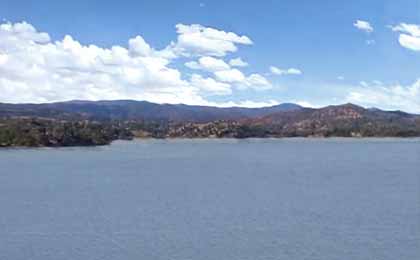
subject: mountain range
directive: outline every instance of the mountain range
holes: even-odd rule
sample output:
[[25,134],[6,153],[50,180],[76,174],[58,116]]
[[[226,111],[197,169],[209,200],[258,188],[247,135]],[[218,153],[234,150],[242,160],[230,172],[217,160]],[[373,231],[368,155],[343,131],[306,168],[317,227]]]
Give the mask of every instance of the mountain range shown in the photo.
[[374,108],[368,109],[352,104],[348,104],[318,108],[307,108],[295,104],[287,103],[269,107],[257,108],[244,108],[238,107],[222,108],[218,107],[163,104],[157,104],[143,101],[123,100],[115,101],[76,101],[42,104],[12,104],[0,103],[0,146],[62,146],[107,144],[117,139],[130,139],[136,137],[171,138],[205,138],[292,137],[420,137],[420,115],[411,114],[400,111],[385,111]]
[[281,112],[297,110],[303,108],[297,104],[286,103],[270,107],[256,108],[252,108],[234,107],[226,108],[203,106],[192,106],[180,104],[157,104],[144,101],[122,100],[114,101],[72,101],[55,103],[39,104],[12,104],[0,103],[0,117],[17,117],[21,116],[54,118],[57,119],[78,119],[101,120],[151,120],[155,121],[160,120],[176,122],[199,122],[201,123],[219,120],[237,120],[247,118],[255,118]]

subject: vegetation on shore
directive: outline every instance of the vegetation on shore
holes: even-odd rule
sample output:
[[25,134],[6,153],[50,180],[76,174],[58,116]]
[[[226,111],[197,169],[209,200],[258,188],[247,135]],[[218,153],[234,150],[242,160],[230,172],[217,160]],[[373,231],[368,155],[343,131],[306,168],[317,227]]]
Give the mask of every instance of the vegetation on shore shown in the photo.
[[10,119],[0,119],[0,147],[20,146],[31,147],[85,146],[104,145],[108,144],[114,140],[119,139],[132,139],[132,133],[117,124],[110,124],[86,121],[64,121],[51,119],[33,118],[14,118]]

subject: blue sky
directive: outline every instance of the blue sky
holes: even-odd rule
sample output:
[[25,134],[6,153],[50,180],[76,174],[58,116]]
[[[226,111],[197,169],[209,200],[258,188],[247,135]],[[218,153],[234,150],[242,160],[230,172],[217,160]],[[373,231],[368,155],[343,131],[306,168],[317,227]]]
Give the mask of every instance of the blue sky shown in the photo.
[[[4,1],[0,2],[0,18],[6,23],[13,25],[25,21],[38,32],[46,32],[49,36],[49,43],[54,44],[69,35],[82,46],[94,45],[103,49],[111,49],[113,45],[129,49],[128,41],[139,35],[155,51],[167,49],[171,42],[178,43],[180,34],[175,27],[179,23],[187,26],[198,24],[205,28],[210,28],[248,38],[253,44],[233,42],[237,50],[218,55],[188,49],[182,44],[183,51],[178,51],[175,58],[162,57],[168,61],[161,69],[171,68],[179,73],[178,83],[193,85],[193,74],[196,84],[209,84],[208,89],[196,86],[193,92],[186,86],[176,94],[176,84],[170,89],[165,89],[163,82],[153,87],[153,77],[145,81],[126,80],[114,81],[125,94],[117,95],[118,90],[105,86],[107,93],[100,89],[105,83],[83,79],[79,81],[95,85],[89,95],[76,94],[87,90],[70,84],[66,89],[74,88],[68,98],[95,99],[124,98],[145,99],[157,102],[255,106],[286,102],[299,102],[303,104],[314,106],[351,102],[366,106],[375,106],[387,109],[397,109],[420,112],[420,55],[417,41],[420,36],[416,34],[420,24],[420,2],[416,0],[392,1],[388,0],[318,1],[217,1],[135,1],[121,0],[117,2],[93,1]],[[55,92],[64,93],[54,80],[40,78],[21,79],[12,75],[10,64],[14,64],[11,49],[0,45],[0,54],[8,57],[8,63],[0,64],[0,86],[5,94],[0,94],[0,102],[47,102],[67,99]],[[240,58],[250,64],[245,67],[236,67],[246,78],[242,81],[235,81],[215,73],[214,69],[192,69],[184,64],[197,61],[205,56],[228,62],[233,58]],[[357,20],[369,23],[373,31],[354,26]],[[252,75],[257,75],[265,79],[267,84],[253,84],[257,80],[247,79]],[[48,88],[30,85],[25,80],[50,86]],[[300,74],[287,74],[287,69],[298,69]],[[29,57],[25,66],[33,66],[36,61]],[[400,40],[402,34],[410,36],[408,43]],[[56,71],[56,67],[49,65],[45,68],[39,65],[41,69]],[[20,58],[31,55],[25,53],[26,49],[22,47]],[[276,75],[270,68],[274,66],[280,69]],[[9,42],[12,37],[9,30],[6,36]],[[161,90],[166,93],[162,98],[158,97]],[[74,53],[71,59],[82,59]],[[67,68],[78,71],[73,64]],[[156,66],[142,63],[141,67]],[[20,92],[31,89],[32,94]],[[115,73],[107,69],[105,73]],[[15,66],[22,69],[24,65]]]

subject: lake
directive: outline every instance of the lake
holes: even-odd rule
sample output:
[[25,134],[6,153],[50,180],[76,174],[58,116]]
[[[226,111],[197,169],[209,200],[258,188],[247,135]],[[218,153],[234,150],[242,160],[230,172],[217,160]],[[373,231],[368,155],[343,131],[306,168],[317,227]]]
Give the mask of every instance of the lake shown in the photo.
[[141,140],[129,142],[121,141],[102,147],[43,149],[0,149],[0,259],[17,260],[97,259],[154,260],[233,260],[286,259],[353,260],[379,259],[384,260],[420,260],[420,139],[315,139],[181,140]]

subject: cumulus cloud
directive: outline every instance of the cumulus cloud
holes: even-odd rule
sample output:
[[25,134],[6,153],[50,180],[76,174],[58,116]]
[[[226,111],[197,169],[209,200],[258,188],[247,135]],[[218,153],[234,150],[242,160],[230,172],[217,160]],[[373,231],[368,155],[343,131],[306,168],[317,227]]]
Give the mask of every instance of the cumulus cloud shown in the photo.
[[261,90],[270,89],[272,88],[272,85],[266,78],[259,74],[251,74],[251,75],[247,77],[245,84],[247,86],[253,88],[257,90]]
[[368,21],[358,20],[352,25],[358,29],[367,33],[372,33],[374,30],[370,23]]
[[376,82],[372,85],[366,83],[366,86],[361,88],[353,88],[346,97],[346,102],[350,102],[360,104],[369,107],[379,107],[384,109],[397,110],[401,110],[414,113],[420,113],[420,79],[410,85],[404,86],[400,84],[390,85],[379,84],[382,82]]
[[9,23],[4,23],[0,25],[0,32],[2,36],[8,34],[12,33],[17,37],[14,39],[9,39],[10,41],[8,43],[4,42],[3,45],[13,43],[18,43],[19,39],[25,40],[34,41],[32,42],[43,44],[41,43],[46,43],[50,41],[50,36],[46,33],[41,32],[37,32],[35,28],[30,24],[26,22],[22,22],[20,23],[13,24]]
[[194,61],[192,61],[185,63],[185,67],[186,66],[192,69],[209,71],[210,72],[214,72],[224,70],[229,70],[230,66],[225,62],[223,60],[207,56],[199,58],[198,62]]
[[204,78],[200,75],[194,73],[191,77],[191,84],[198,89],[203,91],[210,95],[228,95],[232,93],[231,85],[227,84],[228,83],[219,82],[211,78]]
[[257,90],[262,90],[271,89],[272,85],[265,77],[261,75],[256,73],[246,76],[239,70],[234,68],[235,69],[224,70],[220,71],[216,71],[214,74],[216,78],[220,81],[228,83],[235,85],[238,89],[244,89],[251,88]]
[[230,60],[229,63],[232,67],[245,67],[249,65],[248,63],[244,61],[239,57],[240,58],[235,58]]
[[270,67],[270,71],[272,74],[279,75],[300,75],[304,73],[300,70],[295,68],[284,69],[281,69],[277,67],[273,66]]
[[151,56],[153,51],[149,44],[145,42],[145,41],[141,36],[137,36],[134,38],[129,40],[129,49],[132,54],[134,54],[134,56],[138,55],[139,56],[143,56],[148,57],[146,56]]
[[62,41],[51,42],[47,33],[38,32],[30,25],[26,23],[5,23],[0,26],[0,50],[2,54],[0,70],[0,100],[4,102],[46,102],[77,99],[85,99],[89,100],[129,98],[134,99],[147,99],[151,101],[172,103],[176,102],[199,103],[204,101],[187,81],[183,80],[179,71],[168,66],[170,60],[160,57],[140,36],[130,40],[128,49],[118,46],[107,49],[92,45],[84,46],[70,36],[66,35]]
[[239,83],[244,81],[245,80],[245,76],[244,75],[240,70],[236,69],[230,69],[228,70],[224,70],[215,72],[215,75],[220,81],[232,83]]
[[237,45],[252,45],[253,43],[249,37],[238,35],[232,32],[228,32],[196,24],[191,25],[177,24],[176,27],[178,35],[177,41],[171,44],[170,49],[178,55],[191,56],[213,56],[222,57],[230,53],[236,52],[238,49]]
[[420,25],[412,24],[401,23],[401,24],[394,26],[390,26],[391,29],[395,32],[400,32],[399,39],[399,41],[400,45],[408,49],[415,51],[420,51]]
[[[83,45],[67,34],[62,40],[52,41],[47,33],[37,31],[33,26],[25,22],[12,24],[7,22],[0,25],[0,101],[17,103],[26,102],[40,103],[78,99],[88,100],[115,99],[126,99],[145,100],[161,103],[180,103],[202,105],[214,104],[203,97],[215,95],[228,95],[232,93],[232,83],[245,84],[251,88],[259,88],[263,85],[268,86],[269,82],[254,75],[246,76],[238,70],[233,70],[226,62],[211,56],[222,56],[226,53],[236,51],[236,44],[253,44],[248,37],[197,25],[177,25],[179,35],[176,42],[161,50],[154,49],[140,35],[128,40],[128,47],[114,46],[107,48],[102,48],[95,45]],[[214,73],[216,78],[210,78],[195,74],[188,78],[183,77],[180,71],[173,67],[173,60],[180,56],[179,50],[192,56],[198,55],[197,68]],[[196,45],[192,43],[193,39],[199,39]]]
[[[198,61],[191,61],[184,64],[191,69],[198,70],[202,70],[213,73],[214,77],[221,82],[218,82],[211,78],[207,78],[205,83],[202,78],[198,78],[197,75],[193,75],[196,82],[201,82],[205,84],[217,85],[227,90],[226,86],[222,86],[220,85],[227,82],[230,90],[231,84],[239,89],[243,89],[250,88],[257,90],[262,90],[269,89],[273,86],[266,78],[261,75],[257,73],[252,74],[247,76],[241,71],[235,68],[231,68],[229,64],[220,59],[215,58],[207,56],[198,59]],[[229,93],[226,91],[216,91],[215,87],[215,93],[224,94]]]

